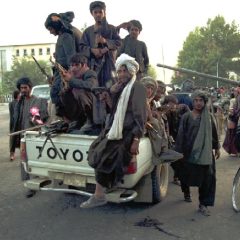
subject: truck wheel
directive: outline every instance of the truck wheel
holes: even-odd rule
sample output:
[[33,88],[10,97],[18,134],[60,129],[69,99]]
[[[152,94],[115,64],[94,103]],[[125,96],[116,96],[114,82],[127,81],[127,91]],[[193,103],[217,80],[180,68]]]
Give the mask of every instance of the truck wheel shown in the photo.
[[157,166],[156,165],[151,173],[152,185],[152,203],[157,203],[161,202],[166,195],[167,194],[168,184],[168,165],[166,162],[165,164],[161,164]]

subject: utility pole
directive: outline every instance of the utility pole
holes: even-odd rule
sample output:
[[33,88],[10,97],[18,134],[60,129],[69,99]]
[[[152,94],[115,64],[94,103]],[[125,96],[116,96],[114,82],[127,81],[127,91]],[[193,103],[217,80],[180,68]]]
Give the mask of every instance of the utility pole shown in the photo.
[[[219,59],[218,57],[217,64],[217,77],[219,77]],[[217,79],[217,88],[219,88],[219,81]]]
[[0,69],[1,73],[0,80],[0,91],[3,87],[3,50],[0,50]]

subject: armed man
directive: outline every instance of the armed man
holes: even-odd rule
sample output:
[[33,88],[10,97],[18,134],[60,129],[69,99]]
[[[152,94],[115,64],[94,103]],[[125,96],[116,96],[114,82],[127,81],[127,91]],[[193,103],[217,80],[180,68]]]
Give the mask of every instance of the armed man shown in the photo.
[[[60,15],[55,13],[51,13],[47,18],[45,22],[45,26],[49,32],[55,36],[59,36],[58,37],[55,50],[55,55],[56,63],[60,64],[63,68],[67,70],[69,68],[70,58],[72,55],[76,53],[76,48],[74,36],[72,31],[70,25],[66,25],[61,19]],[[60,74],[60,69],[58,68],[57,67],[54,73],[54,80],[53,84],[51,88],[51,93],[50,93],[53,106],[55,106],[56,110],[56,115],[60,117],[63,117],[64,113],[63,105],[62,104],[59,96],[60,92],[63,87],[63,83]]]
[[123,178],[125,167],[129,165],[130,161],[135,158],[138,153],[140,139],[144,133],[144,127],[146,120],[146,91],[142,84],[136,81],[136,74],[139,69],[138,63],[131,57],[126,54],[122,54],[116,61],[116,67],[119,79],[115,87],[111,88],[113,103],[112,111],[104,129],[96,140],[91,144],[88,157],[89,163],[95,169],[96,187],[94,195],[85,202],[81,204],[80,208],[90,208],[100,206],[107,203],[105,192],[106,188],[112,188]]
[[90,12],[95,20],[95,24],[89,27],[83,32],[82,39],[80,45],[80,52],[87,57],[89,61],[89,65],[92,70],[96,71],[98,77],[99,87],[105,87],[110,88],[115,81],[116,75],[115,62],[116,50],[121,46],[121,40],[116,29],[113,25],[108,24],[106,17],[106,6],[104,2],[99,1],[95,1],[90,4]]
[[[38,98],[32,95],[31,96],[32,83],[30,79],[26,77],[18,79],[16,86],[20,93],[20,98],[18,102],[15,106],[13,120],[13,132],[18,132],[16,131],[24,130],[37,125],[40,125],[46,122],[48,118],[47,105],[45,99]],[[20,138],[23,136],[19,134],[14,136],[15,146],[19,148],[20,146]],[[21,168],[22,174],[22,180],[29,180],[29,175]],[[30,190],[26,193],[26,197],[32,197],[36,191]],[[22,168],[22,164],[21,167]]]
[[[79,121],[79,127],[81,127],[80,131],[74,133],[85,134],[97,134],[101,130],[101,126],[105,118],[102,113],[105,109],[100,108],[101,106],[92,91],[98,87],[97,74],[92,70],[88,66],[88,60],[84,55],[76,54],[71,57],[70,63],[70,70],[62,73],[63,79],[68,82],[69,88],[64,92],[62,92],[61,97],[65,109],[66,117],[70,120],[75,120]],[[68,107],[71,105],[71,108]]]

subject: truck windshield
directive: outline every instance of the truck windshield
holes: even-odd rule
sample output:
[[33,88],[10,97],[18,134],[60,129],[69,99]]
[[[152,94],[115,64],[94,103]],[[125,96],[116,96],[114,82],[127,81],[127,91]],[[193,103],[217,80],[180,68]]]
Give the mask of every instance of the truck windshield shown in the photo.
[[43,98],[49,100],[50,98],[50,87],[48,86],[46,87],[41,87],[33,88],[32,95],[35,95],[36,97]]

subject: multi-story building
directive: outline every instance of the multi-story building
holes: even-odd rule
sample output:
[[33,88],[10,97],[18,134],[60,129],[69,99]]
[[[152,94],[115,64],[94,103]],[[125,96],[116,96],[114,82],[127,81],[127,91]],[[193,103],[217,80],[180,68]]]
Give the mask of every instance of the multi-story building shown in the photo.
[[34,55],[37,60],[43,60],[48,61],[50,57],[51,56],[52,56],[55,50],[55,43],[37,43],[35,44],[15,45],[10,45],[0,46],[0,86],[1,86],[3,75],[6,71],[10,71],[12,67],[14,57],[19,58],[19,59],[25,57]]

